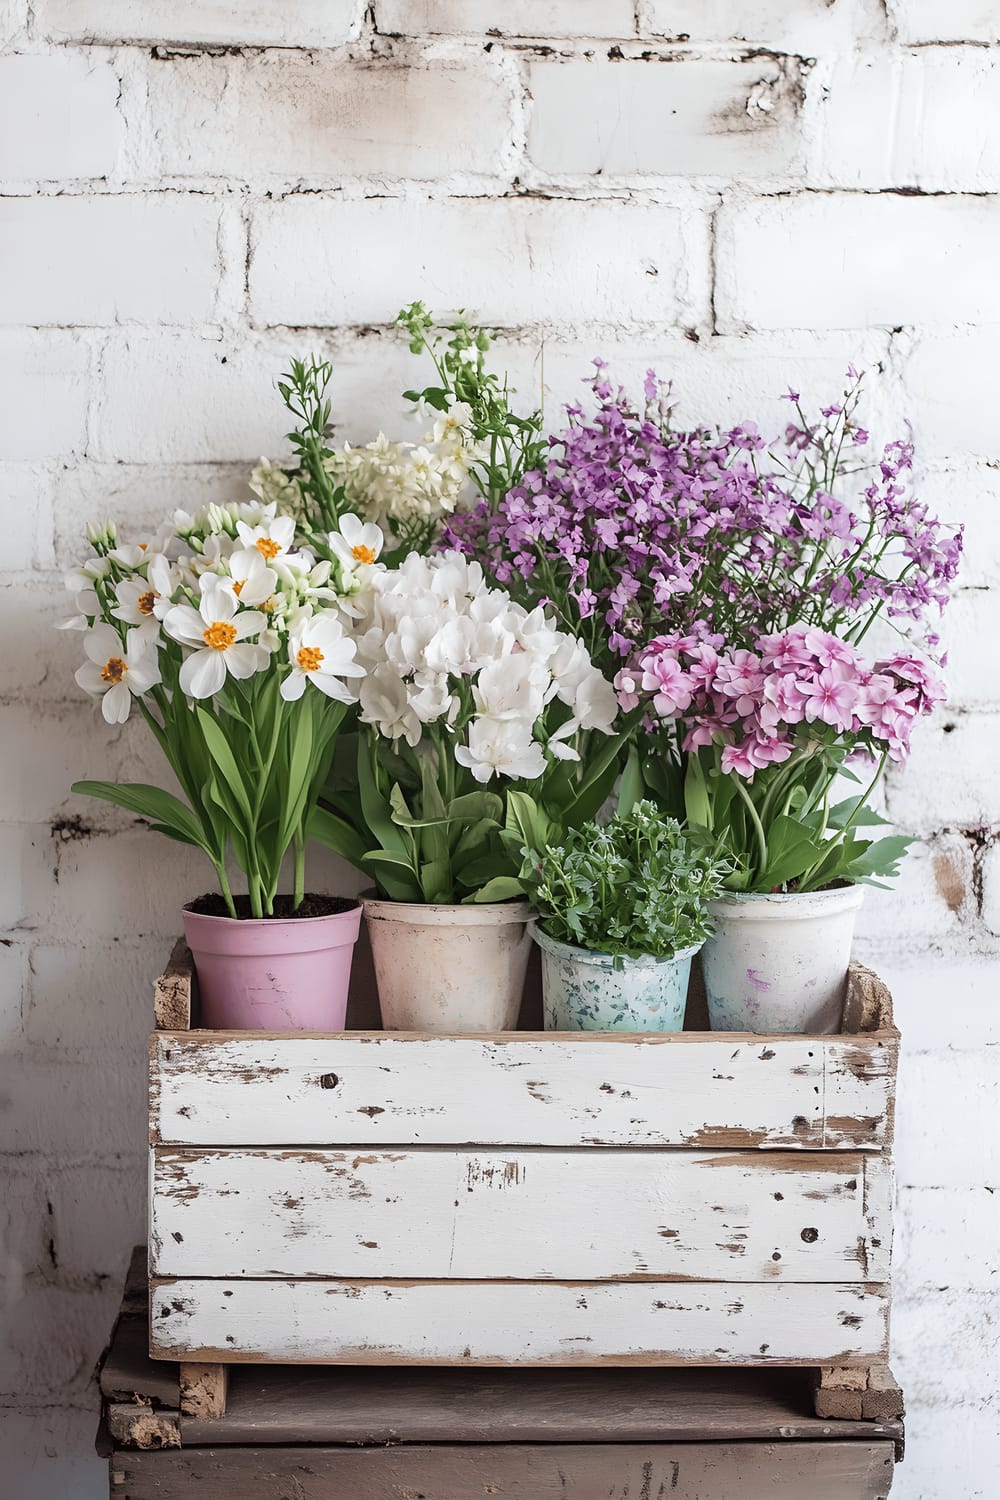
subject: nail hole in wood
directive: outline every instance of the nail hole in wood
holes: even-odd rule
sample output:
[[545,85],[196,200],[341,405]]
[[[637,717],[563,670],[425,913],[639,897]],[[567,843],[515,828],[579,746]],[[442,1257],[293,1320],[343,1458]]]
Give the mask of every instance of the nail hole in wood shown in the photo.
[[340,1081],[339,1076],[334,1072],[322,1074],[319,1081],[322,1089],[332,1089],[337,1087]]
[[801,1239],[807,1243],[813,1243],[819,1238],[818,1231],[815,1227],[807,1227],[802,1229],[801,1234]]

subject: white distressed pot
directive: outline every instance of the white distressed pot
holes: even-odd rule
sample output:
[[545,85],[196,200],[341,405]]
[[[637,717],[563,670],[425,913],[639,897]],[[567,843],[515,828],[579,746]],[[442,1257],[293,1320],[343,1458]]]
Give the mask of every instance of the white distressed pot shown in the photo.
[[408,903],[364,897],[363,904],[369,933],[384,1029],[436,1033],[471,1033],[513,1030],[517,1025],[531,943],[532,910],[526,902],[447,905]]
[[683,1029],[691,961],[699,946],[682,951],[669,960],[648,957],[616,959],[611,955],[593,952],[555,940],[536,927],[532,934],[542,953],[544,1023],[546,1031],[642,1031],[675,1032]]
[[723,1031],[835,1033],[840,1029],[856,916],[864,895],[863,887],[854,885],[806,894],[734,894],[707,904],[717,930],[704,946],[702,960],[711,1029]]

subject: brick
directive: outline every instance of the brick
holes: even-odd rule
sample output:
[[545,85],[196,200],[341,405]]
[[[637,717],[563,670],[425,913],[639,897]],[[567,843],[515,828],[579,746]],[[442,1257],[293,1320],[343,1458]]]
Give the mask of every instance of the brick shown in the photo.
[[62,579],[48,577],[8,583],[0,588],[0,628],[8,643],[8,648],[0,657],[0,698],[8,702],[21,701],[38,702],[42,699],[79,704],[79,692],[71,676],[83,659],[81,635],[58,631],[57,624],[73,613],[74,596],[63,587]]
[[9,1049],[16,1047],[22,1039],[22,1018],[23,998],[27,973],[27,954],[25,949],[15,944],[0,944],[0,1048]]
[[[922,1356],[919,1337],[908,1338],[902,1352],[907,1361],[905,1370],[895,1354],[893,1360],[904,1382],[907,1410],[906,1470],[913,1500],[933,1500],[953,1494],[957,1475],[961,1478],[963,1500],[994,1500],[996,1471],[1000,1465],[1000,1422],[995,1399],[979,1397],[966,1404],[956,1401],[927,1405],[911,1396],[912,1385],[908,1377],[911,1358],[916,1365]],[[895,1319],[893,1326],[894,1346],[900,1349]],[[905,1492],[899,1489],[899,1500],[905,1500]],[[910,1334],[908,1323],[903,1332]]]
[[[302,324],[377,323],[391,320],[401,303],[419,295],[432,307],[472,306],[484,321],[510,327],[520,323],[586,320],[612,323],[689,321],[706,310],[707,245],[703,221],[670,207],[629,203],[514,200],[349,202],[306,195],[260,206],[252,223],[251,310],[256,322]],[[358,243],[364,235],[368,253],[344,259],[343,246]],[[484,246],[500,275],[482,276]]]
[[75,1500],[108,1500],[108,1461],[94,1453],[95,1414],[92,1401],[85,1410],[73,1407],[0,1410],[0,1445],[5,1456],[5,1482],[18,1500],[53,1500],[55,1496]]
[[748,0],[734,6],[730,0],[639,0],[639,30],[642,37],[698,42],[724,43],[728,41],[755,43],[773,50],[795,51],[807,55],[853,46],[859,40],[885,33],[878,0],[840,0],[832,5],[822,0]]
[[[156,532],[165,519],[180,507],[193,515],[210,502],[223,503],[253,498],[248,488],[250,466],[219,464],[177,467],[116,463],[79,465],[59,483],[54,496],[55,563],[61,568],[71,568],[86,552],[86,523],[110,516],[118,522],[119,536],[126,540],[143,539]],[[278,394],[271,393],[276,413],[280,408]]]
[[[984,1383],[984,1376],[994,1369],[997,1338],[1000,1327],[1000,1294],[994,1292],[943,1291],[936,1287],[932,1296],[919,1290],[912,1295],[893,1296],[892,1316],[894,1367],[906,1396],[908,1418],[912,1418],[911,1401],[918,1406],[953,1407],[967,1404],[979,1406],[994,1397],[993,1387]],[[958,1468],[952,1468],[952,1476],[962,1476],[962,1489],[917,1490],[929,1500],[969,1494],[964,1484],[965,1466],[960,1459]],[[987,1430],[996,1423],[997,1411],[987,1412]]]
[[900,873],[891,890],[868,889],[858,917],[856,932],[859,944],[882,944],[912,940],[929,940],[956,934],[962,919],[973,914],[973,879],[972,852],[959,834],[942,834],[925,843],[914,844],[903,860]]
[[893,1275],[901,1287],[912,1289],[1000,1291],[1000,1268],[994,1258],[983,1254],[984,1247],[1000,1244],[1000,1194],[984,1188],[962,1189],[943,1188],[904,1188],[898,1193]]
[[423,35],[494,35],[561,38],[594,37],[628,38],[635,33],[634,0],[506,0],[501,8],[487,0],[376,0],[375,15],[377,30],[384,34],[416,36]]
[[31,461],[65,456],[82,450],[86,442],[88,405],[90,397],[90,350],[72,334],[58,332],[0,331],[0,367],[17,372],[17,379],[8,381],[0,408],[0,460]]
[[86,1390],[96,1361],[104,1345],[121,1296],[121,1286],[109,1282],[98,1289],[72,1290],[57,1285],[27,1284],[16,1300],[0,1304],[0,1398],[49,1399],[60,1396],[80,1399]]
[[[988,1047],[979,1052],[945,1050],[913,1056],[904,1053],[901,1064],[896,1143],[897,1180],[901,1188],[1000,1189],[1000,1157],[996,1101],[1000,1080],[1000,1048]],[[955,1002],[951,991],[942,991],[942,1046],[947,1042],[946,1018]]]
[[959,580],[964,587],[975,589],[1000,585],[1000,472],[984,463],[976,465],[963,464],[929,471],[920,475],[917,488],[921,498],[935,515],[967,524],[966,542]]
[[[120,857],[120,840],[111,841],[97,840],[98,856],[86,862],[88,874],[98,886],[92,904],[99,919],[92,927],[76,922],[74,909],[80,898],[75,890],[64,893],[61,886],[53,892],[55,912],[59,919],[59,945],[36,944],[31,951],[24,1024],[27,1040],[66,1050],[123,1049],[136,1056],[153,1026],[152,985],[161,968],[169,940],[181,929],[179,905],[174,908],[169,887],[163,897],[164,918],[168,930],[161,944],[148,935],[136,946],[132,937],[143,929],[142,910],[130,909],[128,930],[123,930],[120,904],[115,899],[115,879],[107,873],[110,866],[134,878],[135,865]],[[156,853],[160,836],[145,832],[142,840],[147,857]],[[106,936],[116,939],[111,957],[102,939]],[[196,893],[191,882],[183,893],[185,899]],[[66,942],[76,930],[80,935],[80,943]],[[65,849],[61,850],[60,869],[65,865]],[[64,904],[71,909],[64,920]]]
[[[52,528],[50,482],[47,473],[40,468],[26,465],[0,464],[0,505],[4,519],[3,573],[15,573],[32,569],[38,563],[48,564],[52,559],[51,534]],[[4,253],[0,245],[0,260]]]
[[994,844],[985,851],[982,864],[982,918],[989,931],[995,935],[1000,937],[1000,848]]
[[991,378],[983,378],[1000,361],[1000,327],[994,326],[947,334],[921,334],[903,370],[903,384],[910,398],[910,411],[920,452],[924,458],[962,458],[979,457],[996,461],[997,451],[996,410]]
[[23,45],[27,23],[27,0],[9,0],[0,14],[0,46],[5,48],[17,43]]
[[121,1287],[132,1246],[145,1241],[146,1180],[147,1158],[138,1156],[112,1165],[100,1163],[74,1164],[48,1174],[47,1190],[53,1211],[51,1217],[56,1265],[60,1276],[71,1279],[100,1276]]
[[115,171],[123,134],[123,121],[117,106],[119,82],[111,63],[99,54],[63,51],[44,55],[11,55],[0,58],[0,178],[8,183],[106,177]]
[[104,358],[105,392],[95,425],[92,456],[106,462],[165,464],[243,460],[250,468],[262,452],[273,457],[285,452],[288,416],[274,388],[274,376],[284,369],[289,356],[317,346],[301,334],[286,337],[280,344],[245,344],[232,336],[214,338],[176,333],[150,338],[139,332],[109,344]]
[[67,691],[80,695],[63,704],[15,703],[4,707],[4,741],[17,747],[16,762],[25,774],[0,780],[0,821],[38,823],[64,819],[68,815],[79,815],[83,805],[70,791],[71,782],[84,778],[149,780],[154,773],[164,780],[164,771],[154,760],[155,741],[135,716],[127,726],[108,726],[97,707],[74,685],[72,674],[80,660],[72,647],[67,646]]
[[889,813],[900,827],[911,832],[932,832],[943,825],[970,829],[996,821],[998,811],[994,795],[997,735],[1000,725],[995,714],[950,713],[946,707],[915,730],[910,761],[905,767],[890,772],[887,794]]
[[186,177],[223,176],[237,180],[321,178],[337,184],[346,176],[430,180],[458,172],[492,174],[503,169],[510,130],[508,89],[494,65],[451,62],[416,67],[391,61],[369,66],[328,53],[271,52],[238,58],[190,57],[152,63],[148,77],[149,109],[163,173]]
[[[109,1156],[123,1152],[135,1152],[146,1139],[148,1102],[143,1051],[88,1054],[84,1060],[55,1059],[42,1048],[34,1047],[17,1054],[8,1052],[0,1088],[0,1111],[4,1120],[3,1148],[14,1153],[40,1153],[70,1161],[86,1156]],[[106,1338],[111,1315],[102,1332]]]
[[359,9],[357,0],[251,0],[235,6],[227,0],[175,0],[168,6],[149,5],[140,0],[105,0],[97,9],[86,0],[43,0],[36,4],[36,26],[42,35],[57,41],[128,41],[217,45],[269,45],[303,47],[333,47],[350,38]]
[[220,206],[208,197],[167,193],[154,195],[70,196],[0,199],[0,322],[8,324],[101,325],[130,321],[149,323],[189,323],[212,319],[221,273],[217,243],[220,226]]
[[1000,321],[1000,283],[995,274],[994,244],[1000,231],[1000,200],[884,195],[802,195],[724,208],[720,216],[716,302],[721,326],[726,331],[742,328],[858,328],[916,323],[927,326]]
[[[29,912],[38,892],[45,886],[45,857],[50,839],[48,826],[6,822],[0,824],[0,933],[11,933],[29,918]],[[51,879],[51,861],[47,869]]]
[[[984,642],[997,640],[1000,630],[1000,591],[985,589],[960,589],[950,603],[941,626],[942,648],[948,652],[946,675],[951,708],[983,709],[1000,706],[1000,661],[994,651],[983,649]],[[974,551],[980,543],[979,537],[970,534],[970,546]]]
[[532,99],[527,146],[530,163],[550,179],[587,175],[737,176],[745,178],[798,175],[801,155],[797,118],[802,83],[794,63],[767,58],[746,62],[691,59],[663,61],[654,58],[648,61],[539,60],[531,65],[528,82]]
[[0,1307],[7,1298],[16,1295],[28,1274],[42,1268],[52,1269],[50,1254],[53,1227],[44,1178],[44,1169],[37,1159],[17,1161],[3,1157],[4,1192],[0,1196],[0,1277]]
[[982,131],[981,121],[995,117],[1000,109],[1000,78],[990,53],[976,49],[951,48],[905,54],[884,52],[838,59],[831,71],[812,80],[824,97],[817,110],[821,134],[818,158],[810,172],[810,183],[862,188],[905,187],[954,191],[995,191],[1000,184],[1000,144],[991,131]]
[[[140,825],[109,835],[100,831],[58,841],[56,871],[58,886],[49,912],[44,914],[45,931],[60,944],[66,937],[115,943],[115,954],[119,938],[152,942],[159,960],[180,931],[182,904],[215,887],[214,870],[199,850],[173,841]],[[100,997],[100,951],[81,962],[80,985],[107,1014],[95,1016],[95,1027],[113,1029],[115,1013],[128,1025],[128,1011],[140,1007],[147,1023],[139,1038],[149,1029],[147,997],[134,956],[124,959],[107,994]],[[29,1034],[62,1046],[61,1037],[76,1037],[78,1022],[61,1011],[59,975],[61,971],[73,993],[68,960],[53,952],[42,954],[29,1017]],[[103,806],[91,799],[73,798],[73,809],[90,829],[89,818],[102,815]],[[152,765],[141,778],[131,770],[125,779],[171,784],[165,766]],[[157,971],[154,966],[148,977],[150,987]]]
[[939,0],[891,0],[890,11],[901,41],[909,43],[961,41],[1000,42],[1000,15],[993,0],[955,0],[946,4]]
[[[943,1041],[951,1051],[972,1052],[1000,1044],[1000,1007],[996,1006],[995,985],[996,956],[988,954],[936,957],[929,962],[927,949],[906,936],[893,948],[886,945],[873,952],[864,944],[859,945],[862,960],[873,966],[892,991],[896,1023],[904,1036],[907,1055],[940,1052]],[[961,1004],[948,1007],[946,1033],[942,1025],[942,999],[948,994],[961,995]],[[891,899],[897,907],[901,904],[894,895]]]

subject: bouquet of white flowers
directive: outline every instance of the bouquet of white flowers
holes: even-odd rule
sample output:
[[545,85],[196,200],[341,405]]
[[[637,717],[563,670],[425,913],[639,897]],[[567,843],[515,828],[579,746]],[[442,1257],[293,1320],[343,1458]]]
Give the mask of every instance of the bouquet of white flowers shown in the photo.
[[76,614],[65,626],[83,631],[86,661],[76,674],[79,685],[101,701],[103,716],[112,725],[125,722],[136,705],[158,741],[187,800],[156,786],[84,781],[73,790],[105,798],[148,820],[161,832],[202,849],[212,863],[229,915],[238,915],[225,868],[230,850],[246,877],[250,916],[272,916],[282,858],[291,847],[295,857],[293,912],[304,894],[304,857],[310,819],[329,770],[336,737],[365,673],[354,638],[354,616],[368,611],[365,599],[382,541],[380,531],[350,515],[323,541],[324,556],[297,545],[295,520],[270,505],[211,506],[195,518],[179,510],[155,540],[120,546],[113,524],[88,531],[93,556],[70,573],[67,583],[77,594]]
[[388,899],[419,902],[498,901],[519,894],[520,848],[537,834],[540,820],[572,825],[592,815],[606,798],[615,779],[620,739],[612,734],[617,708],[614,692],[579,642],[558,630],[540,607],[530,612],[513,602],[504,590],[488,587],[480,566],[451,551],[428,558],[411,553],[397,570],[374,572],[356,618],[357,661],[365,673],[359,685],[360,724],[357,765],[316,820],[315,829],[333,848],[371,875]]

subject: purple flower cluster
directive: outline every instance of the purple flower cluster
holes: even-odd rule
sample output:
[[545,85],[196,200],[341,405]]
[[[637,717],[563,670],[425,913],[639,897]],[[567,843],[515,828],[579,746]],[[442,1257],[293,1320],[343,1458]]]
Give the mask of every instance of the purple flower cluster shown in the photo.
[[906,758],[914,721],[944,699],[943,684],[921,658],[900,653],[868,666],[857,649],[834,634],[799,623],[774,634],[759,634],[751,649],[730,646],[705,626],[685,637],[675,633],[653,640],[615,679],[620,703],[627,711],[646,703],[658,721],[678,724],[685,753],[712,744],[722,745],[721,769],[752,781],[756,771],[784,762],[831,728],[837,742],[866,755],[886,754],[897,762]]
[[780,631],[797,621],[859,640],[878,613],[923,625],[929,608],[943,608],[958,567],[963,537],[944,527],[912,494],[906,484],[913,448],[908,441],[889,442],[877,462],[862,466],[868,435],[854,420],[861,380],[852,369],[842,402],[826,407],[819,422],[807,421],[795,392],[787,393],[796,409],[782,440],[768,444],[750,421],[720,433],[672,430],[668,392],[649,371],[641,413],[605,378],[602,361],[595,361],[596,414],[588,420],[580,407],[569,407],[569,429],[550,439],[545,467],[527,474],[493,512],[485,505],[451,519],[442,543],[478,558],[497,580],[528,602],[548,601],[568,628],[585,637],[592,655],[603,667],[615,667],[665,626],[689,635],[698,623],[747,647],[754,630]]

